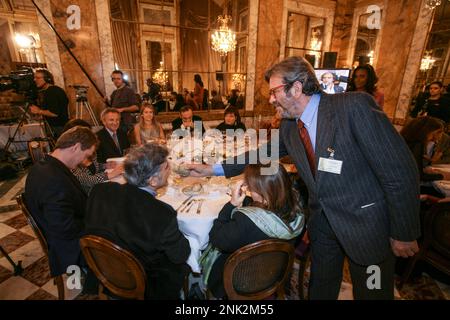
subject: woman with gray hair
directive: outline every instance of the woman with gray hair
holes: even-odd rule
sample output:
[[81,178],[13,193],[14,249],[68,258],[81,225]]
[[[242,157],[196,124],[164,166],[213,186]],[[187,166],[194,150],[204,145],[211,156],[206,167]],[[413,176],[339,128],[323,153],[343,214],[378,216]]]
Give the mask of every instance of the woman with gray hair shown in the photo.
[[167,179],[170,173],[170,166],[167,158],[168,152],[165,147],[155,144],[148,144],[133,150],[128,154],[124,164],[124,176],[128,183],[123,185],[110,182],[97,185],[92,189],[87,205],[86,228],[87,234],[92,234],[104,237],[130,251],[141,261],[147,275],[146,299],[178,299],[185,277],[190,272],[186,261],[190,253],[190,244],[179,230],[175,210],[168,204],[156,199],[157,190],[167,184]]

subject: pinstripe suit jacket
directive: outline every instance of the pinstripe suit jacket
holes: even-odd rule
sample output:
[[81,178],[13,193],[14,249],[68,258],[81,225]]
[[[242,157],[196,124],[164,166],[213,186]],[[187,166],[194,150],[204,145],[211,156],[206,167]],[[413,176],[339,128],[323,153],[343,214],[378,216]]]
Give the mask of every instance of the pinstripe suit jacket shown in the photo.
[[[295,120],[282,119],[280,130],[280,139],[279,156],[290,155],[294,162],[302,179],[308,187],[310,214],[308,229],[312,242],[320,236],[315,230],[315,216],[323,211],[347,255],[355,262],[362,265],[369,265],[381,262],[391,250],[389,238],[404,241],[413,241],[420,236],[419,207],[419,176],[416,164],[406,144],[370,95],[363,93],[347,93],[332,95],[322,94],[318,110],[317,131],[315,152],[316,168],[320,157],[328,158],[330,153],[326,150],[330,147],[335,150],[334,159],[343,161],[341,175],[316,170],[316,178],[312,176],[304,148],[301,142]],[[245,165],[224,165],[225,176],[234,176],[243,171]]]

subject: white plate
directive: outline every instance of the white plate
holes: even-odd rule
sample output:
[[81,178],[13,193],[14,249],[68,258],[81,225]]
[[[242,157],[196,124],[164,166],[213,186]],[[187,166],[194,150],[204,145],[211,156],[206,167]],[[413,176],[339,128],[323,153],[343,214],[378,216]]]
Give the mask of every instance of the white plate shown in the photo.
[[110,158],[105,161],[109,162],[124,162],[126,158],[127,157],[118,157],[116,158]]

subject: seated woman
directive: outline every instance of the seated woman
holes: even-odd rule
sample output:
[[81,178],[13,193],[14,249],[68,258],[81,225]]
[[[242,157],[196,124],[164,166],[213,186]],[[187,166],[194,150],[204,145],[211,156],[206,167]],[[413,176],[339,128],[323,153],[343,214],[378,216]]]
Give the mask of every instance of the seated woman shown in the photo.
[[134,127],[134,132],[135,138],[137,145],[143,145],[148,141],[154,139],[159,139],[164,140],[165,138],[164,131],[160,123],[156,121],[155,114],[155,106],[148,104],[144,104],[141,109],[140,116],[140,121]]
[[190,252],[189,242],[179,230],[177,221],[176,212],[172,207],[156,198],[157,190],[165,186],[170,172],[170,165],[167,158],[169,153],[165,147],[155,144],[147,144],[133,150],[128,154],[124,164],[126,184],[110,183],[99,184],[94,187],[88,199],[86,216],[85,221],[86,233],[101,236],[132,252],[142,264],[147,273],[146,299],[179,299],[179,294],[184,282],[184,277],[189,273],[189,268],[186,262]]
[[[304,225],[304,216],[299,206],[299,195],[292,186],[291,181],[284,167],[273,163],[275,174],[261,175],[261,169],[268,169],[269,165],[248,165],[244,172],[244,180],[237,184],[232,192],[231,201],[223,207],[209,234],[211,244],[202,256],[200,261],[203,267],[203,274],[205,283],[215,297],[222,299],[225,295],[223,284],[223,273],[226,260],[235,251],[247,245],[258,241],[270,239],[281,239],[295,241],[296,237],[300,235]],[[251,198],[245,198],[245,188],[250,192]]]
[[241,129],[245,131],[246,131],[246,127],[245,126],[241,121],[240,115],[238,109],[234,107],[227,107],[224,112],[224,121],[217,126],[216,129],[221,131],[224,135],[225,134],[227,130],[233,130]]
[[[122,174],[123,174],[123,166],[120,164],[114,166],[113,170],[106,172],[104,167],[98,163],[97,158],[95,153],[92,157],[85,160],[76,168],[72,170],[72,172],[79,182],[87,194],[89,194],[93,186],[100,183],[110,180]],[[80,119],[72,119],[64,126],[63,132],[64,132],[76,126],[85,127],[91,129],[91,125],[85,121]]]
[[443,197],[428,183],[437,180],[450,179],[450,174],[446,172],[426,168],[430,163],[432,156],[428,154],[427,147],[430,142],[439,141],[443,133],[444,127],[444,123],[439,119],[427,116],[414,119],[405,126],[400,132],[411,151],[416,161],[420,175],[421,185],[421,194],[426,194]]

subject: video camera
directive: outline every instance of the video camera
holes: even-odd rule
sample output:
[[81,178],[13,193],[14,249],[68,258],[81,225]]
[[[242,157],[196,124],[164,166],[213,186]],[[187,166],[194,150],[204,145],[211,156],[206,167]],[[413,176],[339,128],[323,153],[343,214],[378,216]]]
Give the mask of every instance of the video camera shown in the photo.
[[87,92],[89,87],[88,86],[80,85],[70,85],[69,87],[73,88],[75,89],[76,97],[76,101],[86,101],[87,99]]
[[37,97],[37,89],[36,85],[34,81],[34,73],[32,67],[22,67],[22,69],[16,71],[12,71],[8,76],[0,75],[0,92],[11,90],[13,90],[17,93],[25,96],[28,102],[34,102]]

